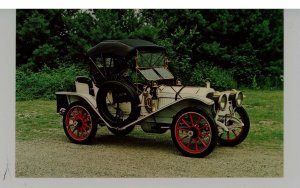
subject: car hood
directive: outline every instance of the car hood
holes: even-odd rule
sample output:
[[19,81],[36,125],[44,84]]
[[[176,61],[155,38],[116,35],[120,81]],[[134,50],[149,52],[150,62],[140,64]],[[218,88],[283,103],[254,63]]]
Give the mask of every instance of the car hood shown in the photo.
[[185,86],[160,86],[158,90],[158,97],[171,98],[176,98],[174,99],[180,98],[193,97],[197,97],[201,96],[202,97],[206,97],[208,93],[214,92],[215,90],[211,88],[203,87]]

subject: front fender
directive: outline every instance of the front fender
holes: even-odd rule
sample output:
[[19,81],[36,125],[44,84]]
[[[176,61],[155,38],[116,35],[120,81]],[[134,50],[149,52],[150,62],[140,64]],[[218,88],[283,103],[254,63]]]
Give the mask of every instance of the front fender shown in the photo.
[[185,98],[179,99],[165,106],[153,113],[156,122],[167,124],[171,124],[174,116],[180,111],[185,108],[190,107],[200,108],[204,110],[208,113],[213,117],[215,116],[214,107],[214,101],[210,99],[202,97],[196,97],[198,98],[192,97],[187,97]]
[[181,110],[187,107],[193,107],[200,108],[205,110],[213,117],[215,116],[214,111],[214,101],[209,99],[200,97],[196,98],[192,97],[185,97],[187,98],[182,98],[160,108],[153,112],[141,117],[135,121],[121,128],[117,128],[117,129],[122,130],[127,128],[128,127],[145,122],[156,123],[167,124],[171,124],[173,120],[173,117]]

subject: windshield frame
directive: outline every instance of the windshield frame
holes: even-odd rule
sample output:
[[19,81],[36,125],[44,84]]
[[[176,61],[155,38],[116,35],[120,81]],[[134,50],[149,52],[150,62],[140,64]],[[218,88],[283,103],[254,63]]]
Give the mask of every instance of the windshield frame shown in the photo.
[[[136,50],[135,63],[136,61],[136,68],[142,69],[160,68],[162,67],[167,68],[167,60],[166,53],[163,51],[158,51]],[[148,58],[144,56],[148,55],[150,54],[159,54],[159,55],[156,59],[154,63],[151,62],[153,56],[151,56],[151,60],[150,61],[145,58]],[[145,62],[141,63],[140,60],[145,60]],[[161,59],[162,63],[159,64],[159,60]],[[150,66],[145,66],[145,64],[150,64]],[[156,66],[157,65],[159,66]]]
[[[134,57],[136,65],[136,72],[137,72],[143,76],[146,80],[150,81],[165,80],[170,80],[175,78],[168,68],[168,64],[169,62],[165,52],[163,51],[138,51],[137,49],[136,54],[136,56]],[[152,63],[150,59],[150,61],[146,60],[146,63],[150,64],[150,66],[141,66],[141,62],[140,64],[138,56],[144,53],[145,54],[160,54],[157,59],[156,62]],[[162,62],[162,63],[159,64],[157,63],[161,58]],[[140,56],[141,57],[143,58],[143,56]]]

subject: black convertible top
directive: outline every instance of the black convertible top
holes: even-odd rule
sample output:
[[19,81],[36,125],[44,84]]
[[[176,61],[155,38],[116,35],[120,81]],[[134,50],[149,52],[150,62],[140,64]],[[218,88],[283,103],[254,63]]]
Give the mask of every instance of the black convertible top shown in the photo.
[[161,51],[165,52],[165,48],[148,41],[137,39],[126,39],[122,40],[106,40],[102,42],[101,42],[87,51],[87,55],[91,57],[101,56],[101,53],[103,57],[122,57],[127,58],[135,54],[136,50],[158,52],[156,51]]

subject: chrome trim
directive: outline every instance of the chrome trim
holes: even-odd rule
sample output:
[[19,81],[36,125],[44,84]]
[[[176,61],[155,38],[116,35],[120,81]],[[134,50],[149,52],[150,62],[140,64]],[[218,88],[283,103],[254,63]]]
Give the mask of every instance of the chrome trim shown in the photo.
[[59,111],[59,114],[62,115],[65,113],[66,109],[65,108],[61,108]]
[[[243,100],[244,96],[242,92],[240,91],[238,92],[237,92],[235,97],[236,105],[239,107],[241,107],[243,103]],[[238,104],[238,102],[237,102],[240,95],[241,95],[241,102],[242,103]]]
[[[222,109],[222,111],[225,110],[228,102],[228,98],[226,94],[222,94],[219,98],[218,103],[221,111]],[[226,100],[225,103],[225,107],[224,105],[223,109],[221,105],[222,99],[224,96]]]

